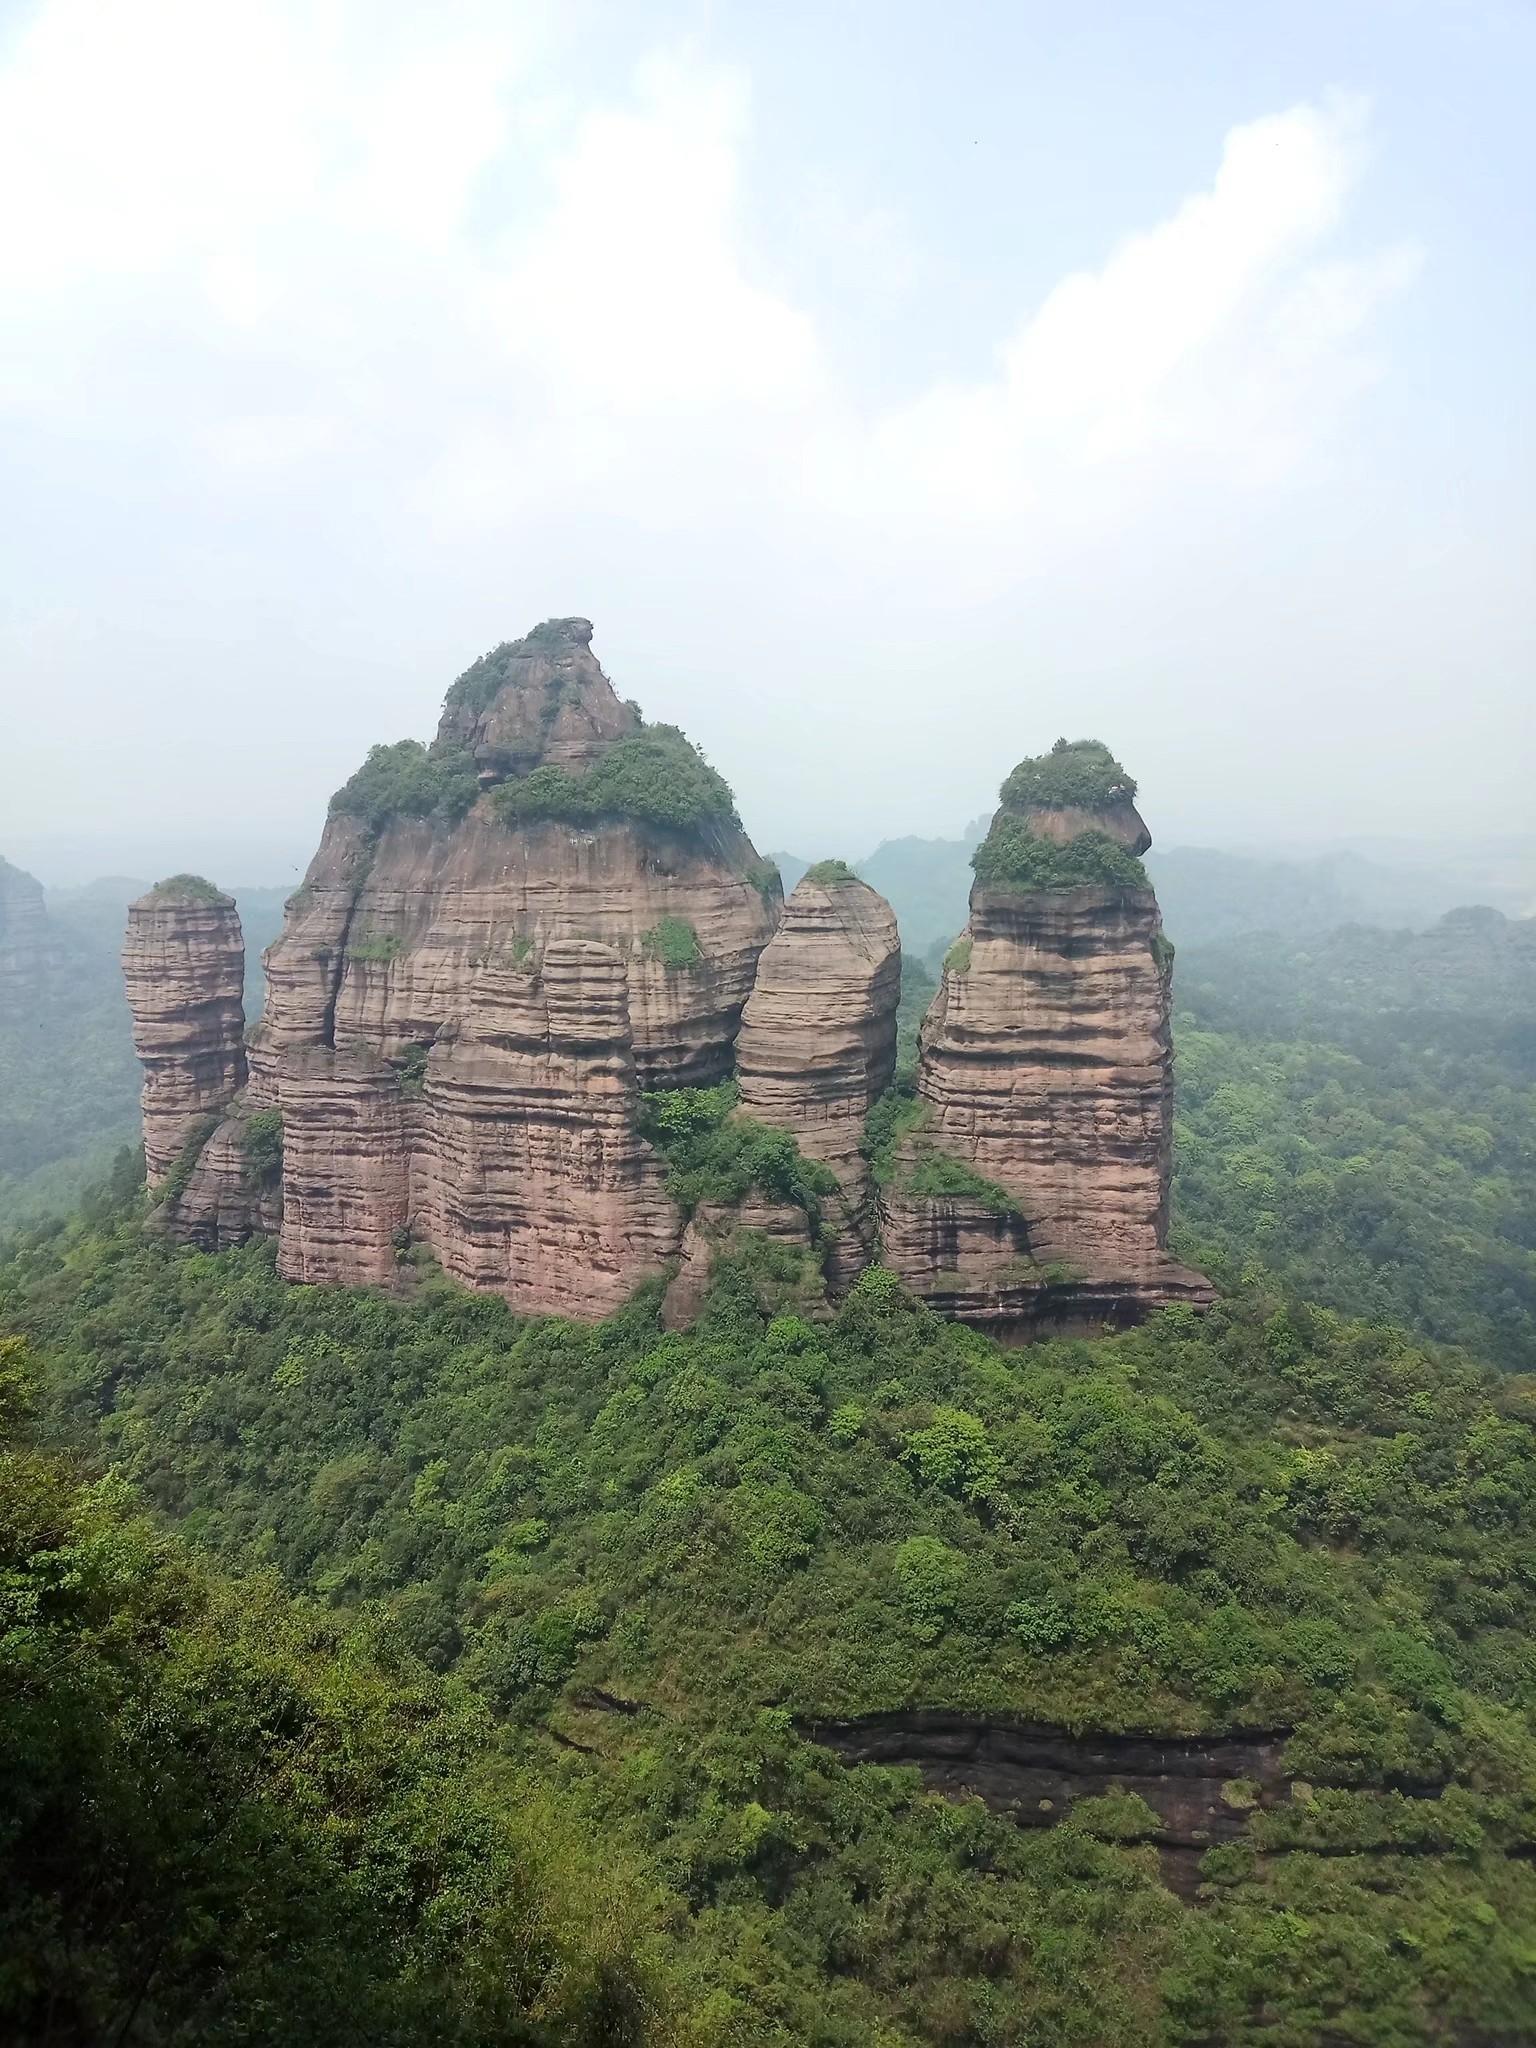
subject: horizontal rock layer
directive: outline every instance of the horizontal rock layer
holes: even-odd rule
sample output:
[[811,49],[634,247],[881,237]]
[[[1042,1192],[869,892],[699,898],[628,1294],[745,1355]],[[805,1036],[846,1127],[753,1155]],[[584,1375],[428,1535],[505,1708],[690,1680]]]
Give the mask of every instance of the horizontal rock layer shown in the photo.
[[239,916],[231,898],[151,893],[130,905],[122,961],[136,1053],[144,1069],[142,1100],[147,1175],[152,1187],[163,1179],[201,1123],[222,1113],[246,1080],[243,1002],[244,952]]
[[885,900],[859,880],[822,882],[807,874],[787,901],[782,924],[758,961],[756,982],[743,1014],[735,1055],[743,1111],[793,1134],[804,1154],[827,1165],[838,1178],[842,1198],[829,1201],[827,1218],[834,1285],[845,1288],[875,1253],[868,1166],[862,1151],[865,1117],[892,1080],[896,1058],[896,1013],[900,995],[900,945],[894,916]]

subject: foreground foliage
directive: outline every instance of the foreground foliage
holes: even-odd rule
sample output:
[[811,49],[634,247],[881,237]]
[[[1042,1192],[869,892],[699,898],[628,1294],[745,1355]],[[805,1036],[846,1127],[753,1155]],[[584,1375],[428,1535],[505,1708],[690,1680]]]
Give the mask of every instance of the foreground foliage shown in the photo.
[[636,1879],[596,1849],[542,1791],[495,1764],[486,1713],[463,1688],[436,1680],[386,1630],[349,1627],[287,1597],[271,1574],[229,1583],[149,1525],[119,1480],[87,1484],[32,1446],[18,1416],[23,1344],[0,1338],[0,2021],[16,2042],[381,2043],[637,2043],[681,2040],[644,1950],[649,1903]]
[[[1169,1312],[1139,1333],[1009,1354],[926,1313],[874,1269],[831,1324],[758,1314],[748,1272],[729,1267],[693,1333],[661,1335],[650,1299],[594,1329],[516,1319],[425,1271],[409,1300],[281,1285],[266,1246],[218,1257],[174,1252],[129,1218],[24,1245],[0,1273],[0,1316],[37,1344],[56,1428],[107,1457],[193,1538],[231,1563],[271,1565],[300,1594],[388,1622],[427,1662],[470,1682],[570,1814],[655,1870],[687,1908],[670,1959],[699,2023],[738,2043],[1284,2044],[1524,2040],[1536,1984],[1536,1534],[1536,1389],[1461,1359],[1428,1356],[1392,1330],[1286,1306],[1258,1289],[1204,1319]],[[803,1718],[933,1705],[1016,1713],[1071,1730],[1286,1728],[1287,1767],[1315,1796],[1252,1816],[1240,1841],[1206,1855],[1198,1905],[1170,1894],[1133,1803],[1091,1802],[1049,1831],[925,1793],[912,1770],[843,1767],[802,1735]]]

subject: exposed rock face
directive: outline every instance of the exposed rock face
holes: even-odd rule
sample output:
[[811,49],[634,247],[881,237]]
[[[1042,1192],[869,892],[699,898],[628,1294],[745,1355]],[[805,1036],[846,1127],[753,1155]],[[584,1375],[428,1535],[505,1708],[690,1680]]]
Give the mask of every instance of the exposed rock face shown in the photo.
[[[1169,1259],[1166,1250],[1171,1149],[1170,950],[1163,941],[1156,899],[1136,864],[1114,868],[1151,843],[1128,794],[1102,806],[1003,806],[992,830],[1009,820],[1068,856],[1087,833],[1110,842],[1111,882],[1023,887],[997,875],[972,887],[970,925],[953,953],[922,1031],[917,1090],[923,1109],[920,1137],[910,1139],[884,1196],[884,1257],[911,1287],[940,1308],[1006,1337],[1135,1321],[1159,1303],[1210,1300],[1207,1282]],[[916,1193],[911,1186],[920,1145],[992,1185],[985,1192]]]
[[520,1311],[596,1318],[616,1311],[641,1282],[657,1273],[676,1250],[683,1221],[664,1190],[662,1163],[636,1132],[640,1092],[630,1029],[624,959],[610,947],[584,940],[556,939],[526,968],[485,969],[461,1025],[438,1042],[427,1065],[420,1139],[413,1152],[412,1207],[447,1271],[472,1286],[496,1290]]
[[192,878],[178,878],[153,890],[130,905],[122,960],[136,1052],[144,1068],[142,1100],[147,1175],[152,1188],[164,1178],[200,1125],[223,1113],[247,1079],[243,1038],[243,939],[234,901]]
[[894,916],[885,900],[857,878],[819,879],[815,868],[803,878],[787,902],[783,923],[759,960],[756,984],[744,1011],[736,1051],[742,1108],[762,1121],[793,1132],[804,1154],[831,1167],[842,1189],[841,1203],[829,1204],[831,1278],[837,1288],[846,1287],[875,1254],[875,1234],[868,1167],[861,1150],[866,1114],[891,1082],[896,1060],[896,1013],[900,995],[900,945]]
[[457,816],[333,814],[279,939],[267,952],[268,1008],[251,1044],[251,1102],[282,1109],[285,1140],[281,1271],[295,1278],[369,1284],[390,1278],[404,1233],[428,1242],[448,1271],[528,1312],[604,1316],[677,1252],[683,1221],[661,1187],[662,1167],[636,1130],[642,1089],[713,1083],[728,1074],[742,1009],[781,906],[777,885],[724,803],[689,820],[632,807],[580,817],[527,817],[498,804],[500,787],[545,770],[580,780],[644,728],[635,709],[619,701],[591,653],[589,623],[563,619],[485,657],[451,690],[431,761],[451,765],[472,754],[482,794]]
[[246,1146],[250,1120],[238,1096],[229,1113],[206,1140],[182,1188],[167,1200],[160,1215],[164,1227],[175,1240],[209,1251],[228,1250],[257,1235],[277,1235],[283,1210],[279,1177],[259,1177],[253,1170]]
[[48,918],[42,886],[33,876],[0,858],[0,1000],[8,1012],[19,1012],[44,994],[51,971],[61,963],[62,950]]
[[549,764],[580,775],[613,741],[639,732],[642,723],[634,707],[620,702],[591,651],[591,622],[574,618],[548,621],[523,638],[484,657],[462,679],[444,709],[438,732],[438,745],[463,748],[473,755],[484,782],[490,784]]
[[704,1304],[717,1260],[738,1247],[740,1231],[750,1232],[790,1254],[782,1278],[765,1272],[756,1283],[759,1307],[770,1316],[791,1309],[806,1316],[826,1314],[826,1289],[807,1211],[755,1189],[736,1204],[701,1204],[683,1234],[678,1267],[663,1300],[662,1323],[669,1330],[685,1328],[695,1320]]

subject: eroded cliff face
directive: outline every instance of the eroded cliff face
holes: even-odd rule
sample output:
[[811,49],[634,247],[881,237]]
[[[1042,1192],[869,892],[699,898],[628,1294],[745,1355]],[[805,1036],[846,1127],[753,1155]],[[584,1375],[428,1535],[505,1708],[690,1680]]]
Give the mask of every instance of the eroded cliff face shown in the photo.
[[813,867],[786,903],[783,922],[758,963],[756,983],[744,1011],[736,1055],[742,1109],[765,1123],[793,1132],[802,1152],[832,1169],[842,1192],[825,1206],[830,1278],[838,1291],[846,1288],[875,1254],[876,1232],[868,1164],[862,1151],[866,1116],[892,1080],[896,1059],[896,1014],[900,996],[900,946],[895,917],[883,897],[853,876],[823,876]]
[[1129,794],[1118,791],[1102,803],[1005,802],[979,855],[968,928],[952,951],[921,1033],[915,1128],[904,1138],[882,1197],[884,1257],[910,1287],[941,1309],[1006,1337],[1134,1322],[1158,1304],[1210,1300],[1208,1283],[1170,1259],[1166,1250],[1172,1131],[1170,1004],[1171,959],[1154,896],[1137,858],[1151,840]]
[[[252,1103],[279,1108],[285,1125],[281,1271],[296,1279],[364,1284],[388,1280],[407,1236],[427,1243],[450,1273],[529,1312],[602,1317],[678,1253],[684,1222],[664,1190],[662,1164],[637,1132],[642,1089],[714,1083],[729,1073],[742,1010],[781,906],[778,884],[723,801],[708,809],[710,774],[670,728],[650,729],[615,694],[591,652],[588,622],[554,621],[478,662],[452,690],[423,773],[451,777],[472,761],[473,782],[446,811],[337,809],[267,961],[268,1004],[251,1044]],[[570,790],[601,769],[611,775],[600,796],[572,800]],[[692,782],[681,792],[667,782],[674,756]],[[614,748],[633,743],[622,778]]]
[[135,1049],[144,1070],[142,1101],[147,1177],[152,1189],[165,1178],[200,1125],[222,1114],[245,1083],[243,991],[244,951],[240,922],[233,900],[194,878],[174,878],[130,904],[122,961]]
[[[772,1313],[822,1314],[876,1256],[934,1306],[1008,1337],[1132,1321],[1160,1302],[1205,1300],[1210,1290],[1165,1253],[1170,1149],[1169,952],[1138,855],[1149,842],[1128,777],[1097,743],[1078,743],[1017,767],[978,859],[970,922],[923,1027],[915,1094],[892,1093],[901,951],[890,906],[838,862],[811,869],[788,904],[734,816],[728,789],[682,736],[619,700],[591,654],[588,622],[554,620],[476,662],[449,692],[436,742],[378,748],[335,799],[319,850],[267,957],[268,1006],[245,1054],[240,1041],[241,947],[233,903],[191,877],[135,904],[124,959],[141,1060],[151,1182],[169,1185],[162,1214],[176,1235],[211,1248],[278,1231],[280,1271],[306,1284],[390,1285],[416,1242],[466,1285],[498,1292],[520,1313],[602,1318],[649,1278],[665,1277],[668,1326],[692,1320],[723,1257]],[[647,1091],[708,1087],[734,1074],[739,1100],[706,1094],[647,1109]]]

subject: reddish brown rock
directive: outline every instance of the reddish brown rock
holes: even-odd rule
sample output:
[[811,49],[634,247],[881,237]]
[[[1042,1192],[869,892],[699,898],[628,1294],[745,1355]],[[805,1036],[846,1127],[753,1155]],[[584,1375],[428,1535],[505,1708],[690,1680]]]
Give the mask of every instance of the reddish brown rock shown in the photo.
[[[691,827],[630,815],[522,820],[496,800],[501,783],[541,770],[586,777],[612,747],[641,733],[639,714],[619,701],[591,653],[589,624],[556,620],[478,662],[450,692],[428,770],[452,773],[472,753],[482,794],[471,785],[448,815],[352,815],[338,806],[267,959],[268,1003],[251,1045],[251,1102],[281,1107],[286,1133],[281,1270],[294,1277],[375,1283],[390,1277],[403,1232],[422,1238],[456,1277],[500,1292],[521,1311],[603,1316],[676,1253],[682,1222],[661,1190],[659,1164],[636,1134],[640,1090],[723,1079],[757,964],[782,906],[776,882],[729,811],[729,796]],[[421,1068],[420,1092],[401,1092],[400,1071]]]
[[243,1036],[243,939],[234,901],[195,877],[177,877],[156,887],[130,906],[122,961],[136,1053],[144,1068],[142,1100],[147,1175],[152,1188],[163,1179],[198,1129],[223,1113],[247,1079]]
[[282,1224],[277,1268],[286,1279],[313,1284],[382,1285],[394,1280],[409,1217],[409,1171],[400,1076],[369,1050],[317,1047],[291,1052],[282,1065],[278,1093],[283,1122]]
[[783,922],[759,960],[756,984],[744,1011],[736,1051],[742,1110],[794,1135],[803,1153],[832,1169],[842,1193],[828,1202],[830,1278],[842,1292],[875,1253],[875,1231],[868,1166],[861,1149],[867,1112],[891,1082],[896,1060],[896,1013],[900,995],[900,948],[895,917],[885,900],[860,880],[812,871],[803,878],[787,902]]
[[229,1114],[219,1123],[203,1145],[182,1186],[167,1199],[160,1213],[161,1223],[176,1240],[209,1251],[223,1251],[247,1242],[253,1235],[276,1236],[282,1223],[281,1173],[268,1176],[255,1170],[247,1149],[248,1118],[238,1097]]
[[[917,1093],[924,1110],[918,1131],[906,1140],[884,1195],[883,1255],[909,1285],[939,1308],[1007,1335],[1133,1322],[1158,1304],[1211,1298],[1205,1279],[1172,1261],[1166,1251],[1171,1145],[1170,960],[1154,894],[1133,869],[1129,878],[1074,887],[1028,888],[979,879],[972,890],[970,925],[955,948],[921,1035]],[[1150,837],[1128,798],[1102,808],[1029,806],[1014,812],[1036,836],[1064,848],[1085,832],[1101,833],[1127,854],[1140,852]],[[962,1168],[955,1191],[920,1193],[924,1153]]]
[[549,620],[517,642],[505,644],[480,659],[455,685],[446,701],[438,733],[438,745],[469,751],[486,782],[495,782],[548,764],[581,775],[614,740],[639,732],[642,722],[634,706],[620,702],[591,651],[592,625],[585,619]]
[[637,1132],[640,1092],[628,1015],[625,963],[614,949],[584,940],[556,939],[524,965],[483,968],[464,1019],[438,1041],[426,1066],[420,1124],[412,1157],[412,1218],[449,1273],[470,1285],[497,1291],[518,1311],[596,1319],[617,1310],[641,1282],[658,1274],[676,1251],[683,1221],[663,1188],[663,1164]]

